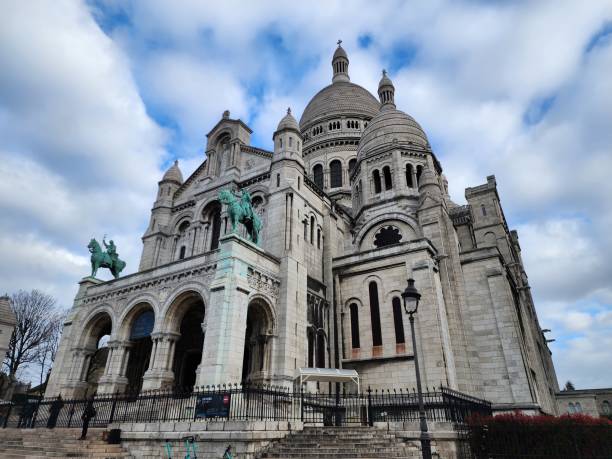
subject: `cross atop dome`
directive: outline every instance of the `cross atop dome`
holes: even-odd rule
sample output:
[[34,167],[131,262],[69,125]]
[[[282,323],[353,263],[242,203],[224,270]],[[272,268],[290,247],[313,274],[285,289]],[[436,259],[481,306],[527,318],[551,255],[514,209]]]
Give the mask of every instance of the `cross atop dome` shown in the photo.
[[350,81],[348,70],[349,60],[346,52],[341,45],[342,41],[340,38],[337,42],[338,46],[333,56],[332,63],[333,71],[333,75],[332,82],[334,83],[342,81],[346,82]]

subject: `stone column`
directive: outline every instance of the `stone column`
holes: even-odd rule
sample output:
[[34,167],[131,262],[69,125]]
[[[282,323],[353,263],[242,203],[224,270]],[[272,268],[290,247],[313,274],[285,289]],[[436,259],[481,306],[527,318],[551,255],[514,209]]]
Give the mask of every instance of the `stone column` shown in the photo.
[[109,351],[104,374],[100,379],[98,387],[98,394],[123,393],[128,384],[126,374],[131,342],[127,341],[112,340],[108,342]]
[[153,342],[149,366],[143,377],[143,390],[155,390],[173,386],[175,377],[172,368],[172,364],[174,352],[174,346],[181,334],[169,332],[157,332],[150,335]]
[[67,397],[74,398],[83,397],[87,388],[86,377],[89,361],[93,352],[84,348],[72,348],[72,363],[67,383],[62,387],[62,391]]

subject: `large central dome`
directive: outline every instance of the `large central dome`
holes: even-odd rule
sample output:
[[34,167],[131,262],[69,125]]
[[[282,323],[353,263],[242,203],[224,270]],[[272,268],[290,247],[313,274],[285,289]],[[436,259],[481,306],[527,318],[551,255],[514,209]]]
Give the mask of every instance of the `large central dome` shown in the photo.
[[324,88],[315,95],[308,104],[305,109],[300,120],[300,128],[305,129],[314,121],[324,116],[345,115],[363,115],[370,119],[379,112],[380,105],[377,99],[368,91],[364,88],[349,81],[337,81],[332,84]]

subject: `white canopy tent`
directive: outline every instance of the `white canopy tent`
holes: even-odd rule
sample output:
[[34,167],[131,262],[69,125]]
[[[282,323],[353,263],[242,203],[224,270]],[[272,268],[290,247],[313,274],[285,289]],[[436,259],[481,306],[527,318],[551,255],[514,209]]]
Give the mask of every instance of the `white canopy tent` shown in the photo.
[[298,368],[293,382],[299,382],[299,387],[302,387],[302,384],[309,381],[329,382],[340,383],[355,383],[357,387],[357,393],[360,393],[360,387],[359,376],[356,370],[350,369],[318,368]]

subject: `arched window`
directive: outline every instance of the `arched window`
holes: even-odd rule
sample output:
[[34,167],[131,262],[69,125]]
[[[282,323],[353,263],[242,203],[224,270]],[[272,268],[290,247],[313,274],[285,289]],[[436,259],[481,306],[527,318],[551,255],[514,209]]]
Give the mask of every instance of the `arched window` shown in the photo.
[[319,227],[317,230],[317,248],[320,249],[321,247],[321,230]]
[[356,165],[356,159],[354,158],[350,160],[348,164],[349,170],[349,176],[352,175],[353,172]]
[[383,172],[385,184],[385,189],[389,191],[392,187],[392,178],[390,168],[388,165],[383,168]]
[[316,368],[326,368],[326,362],[325,353],[326,349],[325,342],[325,336],[319,332],[317,335],[316,346],[317,350],[316,355]]
[[313,179],[315,183],[315,184],[319,189],[323,190],[323,166],[320,164],[318,164],[313,167]]
[[282,137],[279,137],[279,147],[282,148],[283,146]]
[[352,348],[359,348],[360,346],[359,325],[358,308],[357,304],[353,303],[349,305],[350,312],[351,334],[351,338]]
[[604,415],[610,415],[611,413],[610,401],[604,400],[604,401],[602,404],[602,411]]
[[413,168],[412,164],[406,164],[406,173],[405,171],[406,179],[406,185],[410,188],[414,188],[413,175]]
[[576,402],[575,405],[575,409],[576,413],[582,413],[582,408],[580,402]]
[[570,414],[574,414],[576,411],[574,404],[571,401],[568,405],[568,411]]
[[420,179],[422,174],[423,168],[423,166],[419,165],[416,168],[416,175],[417,185],[418,187],[420,183]]
[[313,369],[314,365],[314,343],[315,345],[314,338],[314,334],[311,328],[308,328],[307,332],[308,346],[308,367]]
[[280,187],[280,175],[278,172],[276,175],[276,186],[279,187]]
[[392,304],[394,324],[395,332],[396,344],[400,344],[405,343],[404,329],[403,324],[403,320],[400,300],[397,296],[392,299]]
[[378,195],[381,191],[381,180],[380,173],[376,168],[373,172],[374,192]]
[[292,142],[293,144],[292,139],[293,139],[290,135],[289,140],[289,147],[292,147]]
[[377,247],[382,247],[386,246],[400,243],[403,236],[397,227],[391,226],[387,226],[382,228],[375,234],[374,239],[374,245]]
[[181,246],[179,255],[179,259],[181,260],[185,258],[186,247],[185,246]]
[[208,222],[207,238],[210,240],[209,250],[214,250],[218,248],[220,235],[221,231],[221,205],[216,201],[208,205],[207,205],[203,213],[203,218],[205,222]]
[[330,163],[330,188],[342,187],[342,165],[339,160],[335,160]]
[[313,244],[314,244],[314,234],[315,224],[315,220],[314,216],[311,216],[310,221],[310,243]]
[[378,291],[376,282],[369,282],[369,292],[370,308],[371,318],[372,338],[372,342],[373,346],[378,346],[382,345],[382,337],[381,330],[380,313],[379,306]]
[[483,216],[486,216],[487,215],[486,208],[484,204],[482,204],[481,207],[481,212]]

